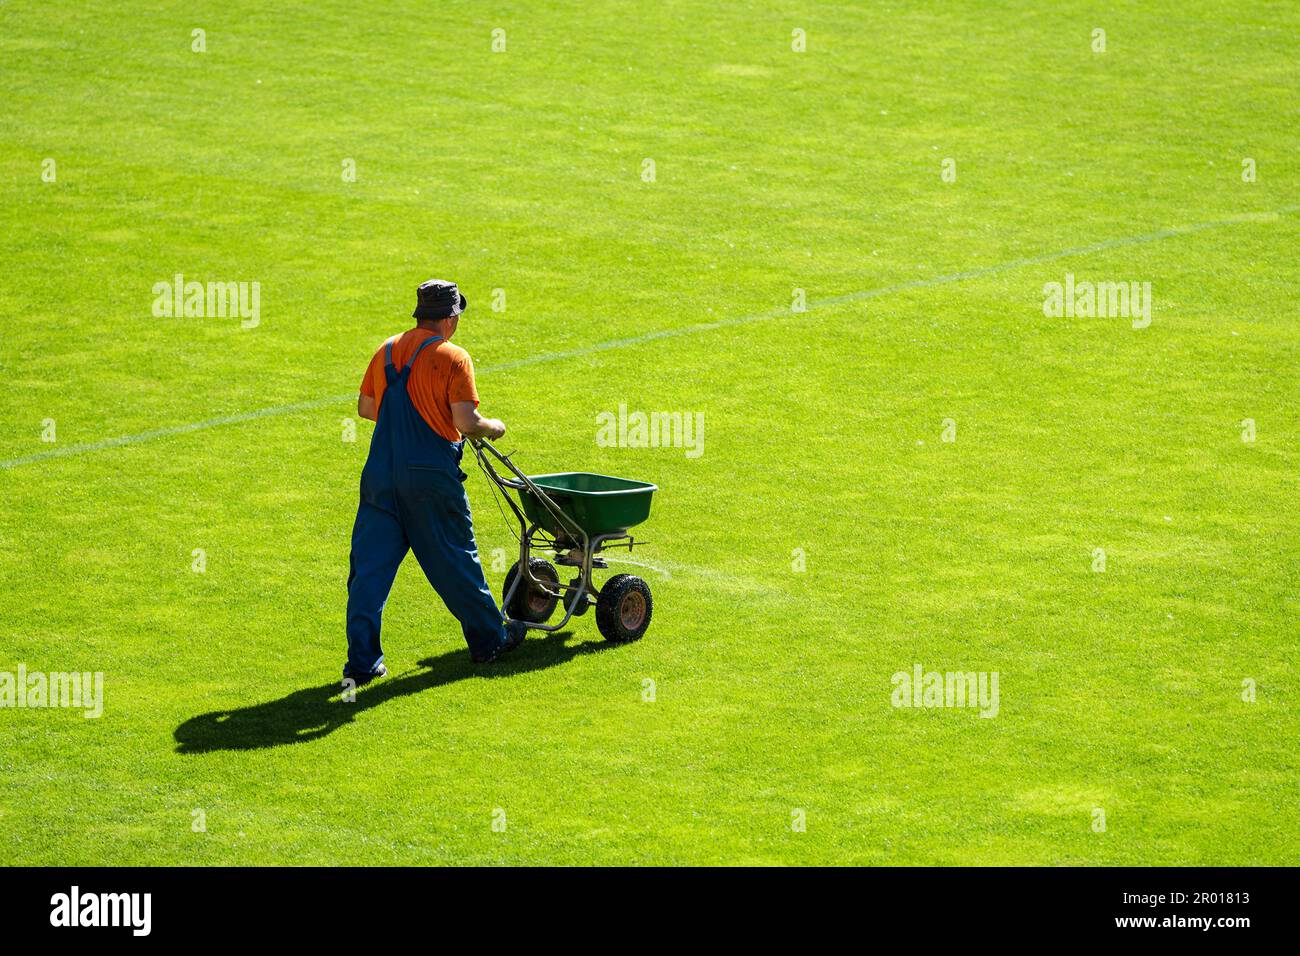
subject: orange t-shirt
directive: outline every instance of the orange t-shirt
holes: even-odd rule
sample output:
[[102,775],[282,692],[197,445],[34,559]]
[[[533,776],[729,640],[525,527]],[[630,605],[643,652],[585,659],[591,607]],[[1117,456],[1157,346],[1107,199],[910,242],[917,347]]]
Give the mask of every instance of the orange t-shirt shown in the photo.
[[[424,348],[409,375],[406,388],[415,408],[436,433],[451,442],[460,441],[462,437],[454,424],[451,409],[451,403],[471,401],[477,406],[479,402],[471,357],[464,349],[444,340]],[[384,369],[386,342],[374,353],[361,383],[360,393],[375,398],[378,411],[387,383]],[[426,329],[415,328],[386,340],[393,343],[392,360],[397,372],[404,367],[421,343],[436,334]]]

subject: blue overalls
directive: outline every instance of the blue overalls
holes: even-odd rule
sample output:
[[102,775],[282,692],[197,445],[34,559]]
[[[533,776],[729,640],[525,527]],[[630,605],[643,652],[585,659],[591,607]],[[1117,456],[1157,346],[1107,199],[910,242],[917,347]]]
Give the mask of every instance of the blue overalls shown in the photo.
[[397,572],[409,548],[437,593],[461,624],[466,642],[475,658],[490,654],[506,641],[503,618],[488,589],[475,542],[468,500],[462,484],[467,475],[460,469],[464,441],[450,442],[435,432],[415,408],[406,389],[411,369],[424,349],[442,338],[438,335],[423,341],[400,373],[393,366],[391,341],[385,352],[385,388],[360,485],[360,502],[352,535],[347,610],[348,657],[343,674],[353,676],[373,673],[384,660],[380,641],[381,615]]

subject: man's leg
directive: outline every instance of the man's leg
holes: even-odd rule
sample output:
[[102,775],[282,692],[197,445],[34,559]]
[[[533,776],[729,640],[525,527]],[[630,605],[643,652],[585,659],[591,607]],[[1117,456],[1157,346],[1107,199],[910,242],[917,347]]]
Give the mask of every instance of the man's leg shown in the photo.
[[450,501],[441,497],[420,496],[402,500],[401,507],[411,547],[427,578],[448,608],[461,624],[464,637],[473,655],[480,658],[495,651],[506,641],[503,618],[487,586],[474,537],[468,502],[458,485]]
[[407,537],[396,515],[364,500],[360,504],[353,529],[348,584],[347,624],[348,656],[344,671],[345,675],[360,675],[372,673],[383,661],[380,634],[382,613],[398,569],[409,548]]

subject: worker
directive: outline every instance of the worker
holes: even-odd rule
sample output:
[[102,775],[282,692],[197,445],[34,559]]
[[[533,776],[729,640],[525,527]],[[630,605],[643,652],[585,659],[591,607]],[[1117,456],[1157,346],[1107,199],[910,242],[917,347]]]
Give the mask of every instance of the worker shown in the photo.
[[499,439],[505,432],[504,422],[480,416],[472,362],[466,350],[450,343],[468,303],[454,282],[434,279],[419,285],[414,328],[388,339],[373,355],[360,387],[358,414],[376,423],[360,484],[360,502],[352,534],[346,624],[348,651],[343,683],[357,687],[387,674],[380,640],[381,616],[398,569],[410,548],[435,591],[460,623],[474,663],[491,663],[523,642],[524,624],[512,621],[509,632],[487,586],[475,541],[461,463],[464,438]]

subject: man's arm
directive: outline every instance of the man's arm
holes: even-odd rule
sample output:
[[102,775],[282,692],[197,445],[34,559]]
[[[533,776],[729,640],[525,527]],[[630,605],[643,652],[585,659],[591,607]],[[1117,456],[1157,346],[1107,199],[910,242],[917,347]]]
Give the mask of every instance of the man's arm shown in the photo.
[[506,433],[506,425],[498,419],[488,419],[479,414],[475,402],[471,401],[451,402],[453,422],[456,428],[468,438],[485,438],[496,441]]
[[365,394],[360,394],[358,401],[358,413],[360,417],[373,421],[377,421],[377,407],[375,397]]

